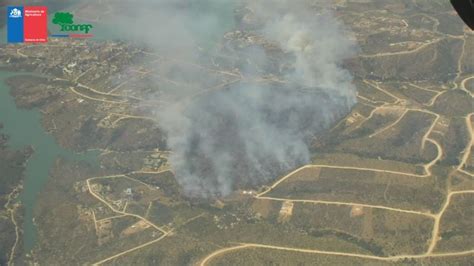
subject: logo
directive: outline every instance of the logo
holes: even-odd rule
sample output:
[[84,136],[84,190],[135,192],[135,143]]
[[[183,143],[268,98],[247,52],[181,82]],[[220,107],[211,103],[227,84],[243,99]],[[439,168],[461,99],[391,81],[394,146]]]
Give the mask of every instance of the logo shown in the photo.
[[[74,15],[68,12],[56,12],[52,21],[52,23],[57,25],[60,26],[60,31],[65,32],[82,32],[88,35],[89,31],[93,28],[93,25],[89,24],[74,24]],[[90,36],[83,36],[86,37],[92,37]]]
[[43,6],[9,6],[7,9],[7,37],[8,43],[43,43],[48,41],[48,30],[47,7]]
[[22,17],[22,13],[21,10],[17,9],[18,8],[13,8],[10,13],[9,17],[12,18],[20,18]]
[[[48,10],[46,6],[9,6],[6,11],[7,19],[7,39],[8,43],[43,43],[48,41]],[[52,20],[52,23],[58,26],[62,34],[51,34],[50,37],[88,38],[93,36],[90,32],[94,27],[92,24],[78,24],[74,23],[74,15],[69,12],[56,12]]]

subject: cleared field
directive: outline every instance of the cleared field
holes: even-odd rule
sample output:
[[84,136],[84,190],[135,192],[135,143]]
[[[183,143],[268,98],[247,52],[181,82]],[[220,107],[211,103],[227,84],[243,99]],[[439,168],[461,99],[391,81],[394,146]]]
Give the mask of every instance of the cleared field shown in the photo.
[[346,257],[317,254],[309,254],[298,252],[279,250],[275,250],[263,248],[245,248],[231,251],[215,257],[210,261],[208,265],[216,266],[235,265],[350,265],[380,265],[380,261],[376,261],[368,259]]
[[358,94],[372,101],[384,103],[384,102],[389,103],[393,103],[397,100],[383,91],[377,89],[373,86],[361,81],[357,81],[359,82],[355,82],[358,92]]
[[170,201],[181,201],[181,189],[179,185],[174,177],[174,174],[170,171],[165,171],[158,173],[135,173],[129,174],[129,176],[144,183],[156,188],[156,187],[160,187],[160,191],[165,197],[160,199],[162,203]]
[[442,184],[438,184],[436,178],[427,178],[401,175],[389,173],[379,173],[371,171],[347,169],[315,168],[306,168],[296,173],[281,183],[264,196],[287,199],[299,199],[318,200],[379,205],[411,210],[430,211],[434,211],[438,210],[444,200],[445,190]]
[[348,166],[357,167],[372,168],[376,169],[396,171],[417,174],[424,174],[424,169],[419,165],[390,160],[370,159],[364,158],[353,154],[341,153],[317,153],[312,159],[312,164],[332,165],[337,166]]
[[202,214],[207,213],[207,211],[197,207],[192,207],[186,204],[179,204],[167,205],[163,204],[158,201],[155,201],[151,203],[147,212],[147,219],[156,224],[161,224],[171,226],[175,228],[178,228],[184,224],[185,224],[192,218]]
[[403,95],[403,97],[409,99],[414,102],[416,103],[423,104],[428,104],[432,98],[436,95],[436,92],[432,91],[424,90],[419,87],[413,86],[413,85],[396,82],[397,83],[388,83],[384,84],[384,88],[391,92],[396,93]]
[[444,115],[448,117],[464,116],[472,112],[474,104],[474,99],[468,95],[465,91],[459,90],[453,90],[445,93],[440,96],[435,103],[432,108],[433,111],[441,115]]
[[[91,250],[87,256],[90,263],[100,260],[135,247],[153,240],[159,238],[163,233],[143,223],[138,219],[133,217],[122,217],[119,218],[98,222],[96,236],[97,234],[97,247]],[[97,248],[100,248],[101,252],[97,252]]]
[[[295,230],[295,226],[288,222],[280,222],[272,218],[263,220],[253,219],[243,219],[229,215],[219,215],[217,213],[211,216],[206,216],[200,217],[181,227],[180,231],[186,235],[202,241],[220,246],[228,245],[230,243],[249,242],[270,245],[274,245],[289,246],[297,248],[318,249],[334,251],[343,250],[356,253],[365,254],[372,254],[369,250],[335,235],[327,235],[315,237],[301,230]],[[274,213],[273,217],[279,213]]]
[[474,190],[474,177],[472,177],[464,173],[461,172],[457,172],[452,175],[450,189],[453,191],[472,190]]
[[[338,151],[352,153],[367,158],[377,158],[393,160],[412,163],[426,163],[432,160],[436,157],[437,153],[435,146],[430,144],[426,145],[424,150],[421,149],[422,145],[423,136],[434,121],[435,116],[431,114],[422,112],[409,110],[403,115],[399,115],[397,120],[387,125],[378,123],[379,127],[369,135],[363,136],[345,141],[335,148]],[[363,131],[368,126],[366,122]]]
[[[369,116],[374,107],[367,105],[359,103],[352,108],[352,111],[353,113],[356,112],[360,114],[365,117]],[[381,104],[378,104],[378,105],[374,104],[374,106],[377,106]]]
[[472,255],[467,255],[451,257],[432,257],[412,259],[403,259],[396,261],[382,261],[371,259],[353,257],[339,256],[320,254],[315,254],[259,247],[249,247],[232,250],[211,258],[206,265],[257,265],[323,265],[327,266],[338,265],[366,265],[370,266],[391,265],[450,265],[469,265],[472,261]]
[[357,70],[359,76],[388,81],[392,81],[400,80],[405,81],[412,80],[437,80],[445,82],[455,77],[458,60],[462,47],[462,41],[457,39],[446,39],[442,40],[435,38],[429,42],[423,44],[422,48],[409,53],[396,54],[376,57],[363,58],[359,61],[360,66]]
[[434,252],[456,252],[474,249],[474,228],[473,224],[474,220],[474,193],[468,193],[466,194],[460,194],[454,195],[448,208],[441,219],[440,226],[440,239]]
[[133,213],[139,215],[145,215],[147,207],[151,202],[160,197],[164,197],[164,193],[159,189],[157,188],[127,177],[125,176],[117,176],[119,177],[93,179],[90,182],[92,190],[117,210],[122,210],[126,209],[128,213]]
[[141,249],[138,251],[129,253],[125,256],[122,256],[107,262],[101,265],[194,265],[203,257],[219,247],[211,243],[203,242],[198,239],[192,238],[185,235],[176,234],[165,238],[158,242]]
[[109,95],[102,93],[98,91],[94,91],[82,86],[77,86],[70,89],[75,93],[76,93],[86,99],[91,100],[108,102],[115,103],[123,103],[127,101],[122,97],[114,95]]
[[367,137],[374,133],[378,130],[388,126],[393,123],[397,121],[403,113],[403,110],[395,109],[382,109],[374,112],[372,116],[368,119],[364,120],[359,123],[354,127],[350,128],[345,132],[343,137],[350,140],[351,139]]
[[124,172],[128,169],[139,169],[143,167],[144,159],[153,152],[138,151],[118,152],[110,151],[100,157],[100,161],[102,165],[108,168],[113,168],[123,170]]
[[380,209],[356,206],[330,206],[321,204],[301,203],[297,203],[294,208],[292,217],[289,223],[295,226],[297,230],[302,230],[315,237],[334,236],[338,238],[354,244],[364,249],[377,256],[382,256],[404,254],[416,254],[421,253],[427,250],[432,228],[434,222],[431,218],[424,216]]

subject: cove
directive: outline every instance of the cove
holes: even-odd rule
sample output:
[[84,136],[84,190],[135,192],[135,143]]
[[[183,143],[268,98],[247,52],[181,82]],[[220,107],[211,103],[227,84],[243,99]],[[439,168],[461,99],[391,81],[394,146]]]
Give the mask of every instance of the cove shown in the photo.
[[20,75],[25,75],[25,73],[19,73],[0,71],[0,121],[3,125],[2,133],[9,136],[7,144],[10,148],[17,149],[21,149],[29,146],[33,146],[34,152],[27,162],[25,172],[24,188],[20,197],[24,210],[23,238],[25,251],[29,251],[35,246],[37,234],[33,218],[38,195],[48,179],[50,170],[55,160],[61,157],[70,160],[79,160],[86,161],[93,165],[97,165],[98,157],[101,151],[90,151],[83,153],[77,153],[63,148],[57,144],[53,136],[47,133],[41,125],[41,115],[39,111],[34,109],[30,110],[22,109],[17,108],[14,99],[11,95],[9,86],[5,85],[5,79]]

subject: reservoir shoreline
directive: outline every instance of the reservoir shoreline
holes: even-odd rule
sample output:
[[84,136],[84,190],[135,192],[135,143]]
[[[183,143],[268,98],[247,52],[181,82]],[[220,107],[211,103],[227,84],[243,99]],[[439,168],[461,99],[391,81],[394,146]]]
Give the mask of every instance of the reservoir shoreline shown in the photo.
[[0,121],[3,125],[2,132],[10,137],[7,142],[8,146],[14,149],[22,149],[26,147],[32,147],[34,151],[26,163],[24,188],[20,196],[20,200],[24,209],[23,235],[24,251],[28,252],[35,246],[37,235],[36,227],[34,223],[34,213],[38,195],[48,179],[51,167],[56,159],[61,158],[65,158],[69,160],[84,160],[88,162],[97,162],[97,157],[100,151],[90,151],[82,153],[78,153],[62,148],[56,141],[53,136],[46,131],[41,122],[41,114],[37,108],[29,109],[18,108],[16,104],[15,99],[11,94],[11,90],[15,90],[6,83],[8,79],[17,77],[22,78],[40,76],[32,73],[6,71],[4,68],[0,70]]

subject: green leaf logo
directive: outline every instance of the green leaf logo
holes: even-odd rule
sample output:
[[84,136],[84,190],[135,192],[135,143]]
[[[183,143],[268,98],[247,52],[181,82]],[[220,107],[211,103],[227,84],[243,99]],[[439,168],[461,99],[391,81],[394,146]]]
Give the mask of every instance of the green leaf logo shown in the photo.
[[54,17],[52,21],[53,24],[63,25],[64,24],[73,24],[73,14],[72,14],[68,12],[56,12]]

